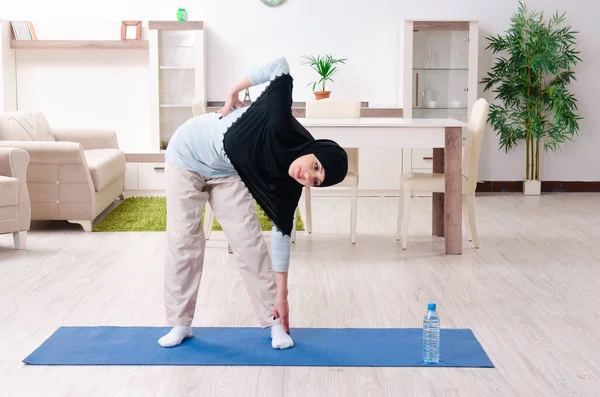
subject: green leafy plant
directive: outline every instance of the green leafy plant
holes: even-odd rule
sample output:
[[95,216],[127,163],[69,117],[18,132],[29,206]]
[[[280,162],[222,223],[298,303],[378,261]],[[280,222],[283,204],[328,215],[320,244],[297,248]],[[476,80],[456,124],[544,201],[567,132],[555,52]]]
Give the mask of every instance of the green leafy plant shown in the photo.
[[321,91],[326,91],[326,85],[327,81],[333,82],[332,76],[337,70],[336,64],[344,64],[347,59],[335,59],[330,55],[323,56],[319,55],[316,57],[306,55],[302,57],[306,60],[302,64],[308,65],[314,69],[320,76],[320,80],[308,84],[307,87],[312,85],[312,89],[314,92],[318,84],[321,84]]
[[497,94],[495,98],[501,100],[502,104],[491,104],[488,120],[500,138],[500,148],[507,152],[522,140],[526,140],[526,180],[539,180],[540,154],[540,143],[542,142],[546,151],[550,150],[555,151],[560,144],[573,138],[579,131],[578,120],[583,119],[577,113],[577,99],[567,89],[568,84],[575,79],[574,68],[580,59],[575,48],[575,32],[569,27],[560,27],[565,20],[565,12],[560,16],[557,12],[546,22],[543,17],[543,13],[529,11],[520,0],[518,10],[511,19],[512,24],[504,35],[491,36],[486,38],[489,42],[487,49],[491,49],[494,54],[501,54],[487,76],[480,82],[485,85],[484,92],[495,87],[493,92]]

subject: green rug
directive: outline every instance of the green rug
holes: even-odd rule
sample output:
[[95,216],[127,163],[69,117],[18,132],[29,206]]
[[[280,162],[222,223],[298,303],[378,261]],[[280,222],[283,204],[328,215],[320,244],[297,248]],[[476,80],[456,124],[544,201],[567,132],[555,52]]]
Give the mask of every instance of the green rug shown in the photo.
[[[140,231],[166,231],[166,199],[163,195],[155,197],[131,197],[126,199],[116,208],[97,224],[93,227],[93,231],[98,232]],[[261,225],[263,231],[272,231],[272,223],[263,210],[257,204],[257,211]],[[303,222],[298,209],[296,215],[297,223],[296,231],[303,231],[304,227]],[[223,230],[215,217],[212,230],[217,231]],[[202,218],[204,221],[204,214]]]

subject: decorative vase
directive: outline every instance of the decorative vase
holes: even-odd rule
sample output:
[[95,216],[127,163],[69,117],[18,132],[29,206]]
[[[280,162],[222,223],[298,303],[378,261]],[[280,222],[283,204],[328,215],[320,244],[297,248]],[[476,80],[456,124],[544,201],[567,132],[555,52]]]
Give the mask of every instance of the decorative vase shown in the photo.
[[315,91],[314,93],[316,100],[325,99],[325,98],[329,98],[330,96],[331,91]]
[[541,181],[539,180],[525,180],[523,186],[523,191],[524,195],[533,196],[537,195],[537,196],[541,195]]
[[178,22],[179,21],[187,21],[188,19],[188,14],[185,8],[178,8],[177,15]]

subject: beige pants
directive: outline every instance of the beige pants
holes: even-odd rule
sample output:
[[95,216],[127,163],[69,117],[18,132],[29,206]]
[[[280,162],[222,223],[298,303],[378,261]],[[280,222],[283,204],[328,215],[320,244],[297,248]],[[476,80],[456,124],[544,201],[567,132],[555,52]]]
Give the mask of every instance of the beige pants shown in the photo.
[[205,203],[209,202],[232,248],[240,267],[240,271],[252,303],[262,327],[267,327],[280,323],[279,319],[275,320],[273,310],[276,293],[276,285],[269,252],[261,228],[253,198],[238,176],[211,179],[194,172],[165,164],[167,216],[167,251],[164,292],[167,318],[169,325],[191,325],[194,317],[198,292],[202,274],[206,240],[201,220]]

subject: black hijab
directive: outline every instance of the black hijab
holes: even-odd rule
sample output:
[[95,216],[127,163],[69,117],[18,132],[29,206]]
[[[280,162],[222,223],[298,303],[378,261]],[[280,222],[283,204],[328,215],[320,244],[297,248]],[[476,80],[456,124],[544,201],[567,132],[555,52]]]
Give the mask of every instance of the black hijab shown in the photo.
[[250,107],[229,128],[223,138],[224,149],[229,159],[254,198],[278,229],[285,235],[291,235],[296,208],[302,192],[303,186],[287,174],[291,163],[299,157],[308,154],[314,154],[325,168],[325,179],[320,186],[330,186],[341,182],[347,174],[348,164],[346,152],[335,142],[323,139],[315,140],[309,132],[292,116],[292,102],[293,78],[287,73],[275,78]]

